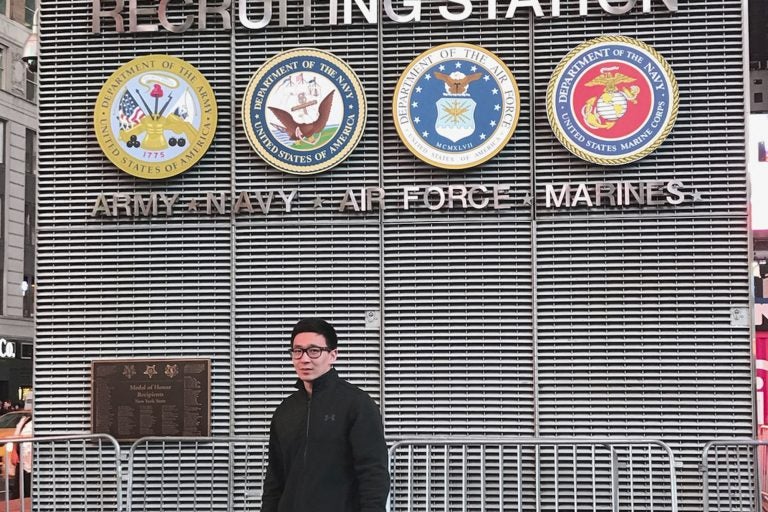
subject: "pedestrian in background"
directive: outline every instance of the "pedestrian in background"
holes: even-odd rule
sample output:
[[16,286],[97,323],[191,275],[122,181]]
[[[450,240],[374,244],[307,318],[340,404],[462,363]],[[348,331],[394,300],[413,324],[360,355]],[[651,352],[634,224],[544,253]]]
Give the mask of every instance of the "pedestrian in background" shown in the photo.
[[[32,462],[33,458],[32,449],[32,443],[28,442],[16,443],[20,453],[19,459],[19,466],[17,470],[17,476],[18,480],[17,487],[20,492],[20,497],[27,498],[31,496]],[[19,437],[25,437],[30,438],[34,436],[33,429],[33,421],[30,419],[24,423],[19,433]]]
[[298,377],[296,384],[298,390],[285,399],[274,412],[270,428],[269,460],[263,488],[261,512],[384,512],[390,483],[387,452],[379,409],[368,394],[339,377],[333,365],[338,356],[338,339],[334,328],[324,320],[311,318],[299,321],[293,328],[289,352]]

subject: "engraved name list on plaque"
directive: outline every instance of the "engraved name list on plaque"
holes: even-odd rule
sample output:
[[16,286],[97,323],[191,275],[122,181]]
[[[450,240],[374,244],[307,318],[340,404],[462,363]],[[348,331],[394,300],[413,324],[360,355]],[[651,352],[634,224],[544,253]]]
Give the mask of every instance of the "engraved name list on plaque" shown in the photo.
[[109,434],[119,440],[130,441],[147,436],[163,436],[206,437],[210,435],[210,420],[211,362],[207,359],[164,359],[129,359],[92,361],[91,372],[92,389],[91,412],[91,429],[93,433]]

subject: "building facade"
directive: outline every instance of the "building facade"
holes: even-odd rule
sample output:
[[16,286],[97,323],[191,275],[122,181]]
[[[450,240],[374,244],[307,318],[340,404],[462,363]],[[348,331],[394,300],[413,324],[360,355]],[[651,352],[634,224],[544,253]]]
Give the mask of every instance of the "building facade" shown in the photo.
[[32,369],[34,326],[35,225],[37,157],[37,82],[36,73],[28,69],[21,59],[24,46],[31,32],[35,3],[15,0],[2,0],[0,4],[0,216],[0,364],[0,398],[18,402],[23,400],[32,387]]
[[[742,1],[632,2],[563,1],[549,2],[269,2],[68,2],[42,0],[42,17],[35,424],[38,434],[91,431],[92,360],[201,357],[211,360],[211,432],[214,436],[266,434],[272,410],[290,390],[295,376],[286,353],[291,326],[302,316],[322,316],[337,326],[341,337],[338,371],[380,402],[388,438],[456,434],[531,436],[643,436],[667,441],[680,457],[681,509],[699,510],[698,459],[703,442],[719,436],[752,436],[755,429],[745,140],[746,94],[745,18]],[[670,63],[679,88],[676,122],[663,143],[641,159],[614,166],[588,162],[563,147],[548,121],[547,87],[561,60],[581,43],[605,36],[629,37],[649,44]],[[429,49],[451,43],[469,44],[490,50],[514,74],[519,94],[517,129],[494,157],[466,170],[446,169],[415,156],[399,136],[396,97],[404,70]],[[329,51],[358,74],[368,113],[358,145],[343,162],[320,174],[298,175],[278,170],[250,146],[244,103],[251,80],[269,59],[296,47]],[[218,122],[208,150],[190,170],[164,179],[145,179],[120,168],[101,147],[100,95],[122,65],[153,54],[181,58],[205,76],[216,98]],[[125,108],[159,112],[164,101],[136,99]],[[458,205],[470,190],[486,191],[480,207]]]

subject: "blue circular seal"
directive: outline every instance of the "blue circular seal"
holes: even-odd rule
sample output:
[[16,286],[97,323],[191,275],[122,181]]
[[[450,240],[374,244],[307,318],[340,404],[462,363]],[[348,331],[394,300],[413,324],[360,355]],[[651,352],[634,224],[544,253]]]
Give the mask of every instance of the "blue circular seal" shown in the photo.
[[364,129],[367,111],[363,89],[355,73],[342,61],[330,53],[315,49],[295,49],[277,55],[268,60],[252,77],[246,89],[242,110],[246,134],[251,145],[262,158],[276,168],[292,174],[313,174],[332,168],[346,158],[359,142]]
[[604,36],[583,43],[569,53],[555,69],[547,90],[547,114],[555,135],[567,149],[584,160],[604,165],[621,165],[643,158],[657,148],[669,134],[676,119],[679,101],[677,84],[672,70],[661,55],[641,41],[621,36]]
[[394,116],[398,134],[409,149],[421,160],[444,169],[465,169],[489,160],[501,150],[513,134],[519,118],[519,92],[515,78],[503,62],[492,53],[478,46],[462,43],[450,43],[432,48],[415,58],[403,72],[395,89]]

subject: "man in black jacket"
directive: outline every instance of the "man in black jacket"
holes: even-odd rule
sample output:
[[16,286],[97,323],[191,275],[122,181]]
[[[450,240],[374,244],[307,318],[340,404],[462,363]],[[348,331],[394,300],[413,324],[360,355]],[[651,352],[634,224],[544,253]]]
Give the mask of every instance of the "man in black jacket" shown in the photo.
[[388,458],[380,413],[374,401],[363,391],[339,377],[332,365],[338,356],[336,331],[322,319],[303,319],[295,325],[292,333],[290,353],[298,378],[295,386],[299,389],[284,400],[274,413],[270,428],[269,461],[263,488],[261,512],[384,512],[389,488]]

